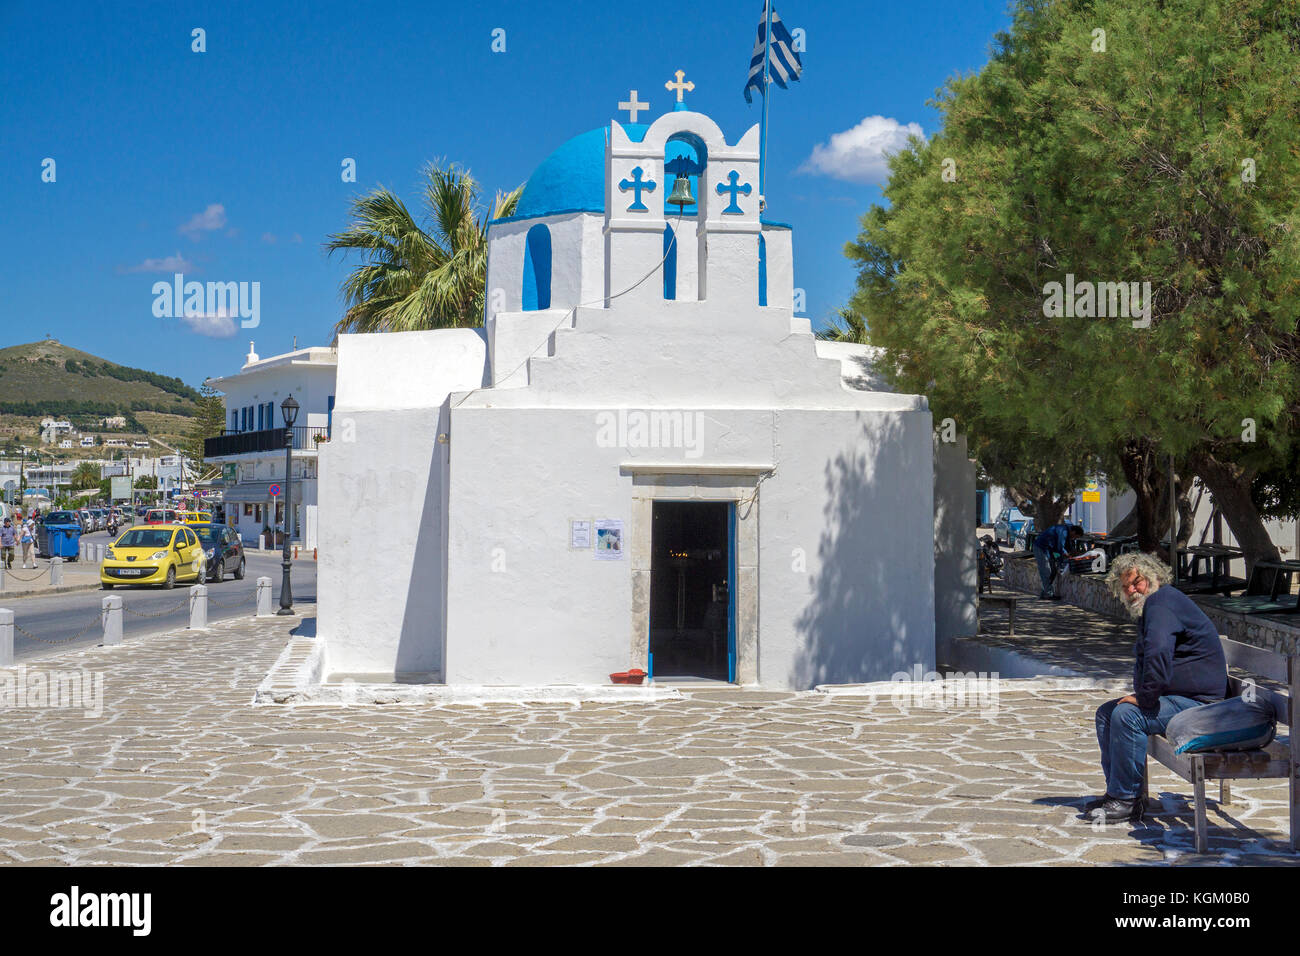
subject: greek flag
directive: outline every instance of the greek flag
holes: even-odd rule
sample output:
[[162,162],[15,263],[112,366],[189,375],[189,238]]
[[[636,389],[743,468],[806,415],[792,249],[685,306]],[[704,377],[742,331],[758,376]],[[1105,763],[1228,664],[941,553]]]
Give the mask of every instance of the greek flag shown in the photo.
[[802,65],[799,55],[793,48],[793,39],[773,7],[771,13],[772,43],[766,44],[767,4],[771,0],[765,0],[765,5],[759,22],[757,37],[752,56],[747,83],[743,91],[747,103],[752,103],[751,87],[764,96],[763,79],[765,46],[769,51],[769,78],[783,89],[787,88],[787,81],[800,79]]

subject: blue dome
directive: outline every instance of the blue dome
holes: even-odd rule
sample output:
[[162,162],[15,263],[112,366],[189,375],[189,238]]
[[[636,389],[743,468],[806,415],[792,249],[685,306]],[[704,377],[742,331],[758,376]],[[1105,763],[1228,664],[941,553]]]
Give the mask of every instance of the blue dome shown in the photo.
[[[608,127],[602,126],[571,138],[548,156],[536,169],[526,183],[512,219],[525,219],[575,211],[604,212],[605,200],[605,144]],[[648,124],[624,124],[623,128],[633,141],[641,141]]]

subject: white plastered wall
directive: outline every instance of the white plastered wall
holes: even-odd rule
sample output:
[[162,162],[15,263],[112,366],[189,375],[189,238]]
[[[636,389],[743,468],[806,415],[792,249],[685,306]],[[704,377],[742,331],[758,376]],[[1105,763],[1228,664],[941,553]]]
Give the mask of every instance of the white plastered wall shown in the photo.
[[321,515],[318,573],[318,620],[332,674],[391,680],[397,677],[439,679],[442,675],[445,611],[444,602],[447,445],[436,440],[447,428],[447,393],[483,384],[487,349],[479,330],[456,330],[340,336],[338,389],[332,440],[321,448],[319,488]]

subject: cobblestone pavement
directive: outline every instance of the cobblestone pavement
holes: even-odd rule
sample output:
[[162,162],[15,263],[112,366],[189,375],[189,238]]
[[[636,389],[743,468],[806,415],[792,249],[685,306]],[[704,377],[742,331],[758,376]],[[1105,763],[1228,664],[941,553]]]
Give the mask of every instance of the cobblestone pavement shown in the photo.
[[1154,767],[1152,785],[1162,804],[1142,827],[1095,828],[1078,818],[1078,806],[1102,788],[1092,728],[1095,692],[1026,690],[1000,694],[995,706],[902,711],[892,700],[713,688],[690,691],[684,700],[644,704],[432,706],[250,706],[252,692],[288,638],[285,619],[220,623],[203,635],[180,633],[46,658],[42,668],[103,672],[103,715],[47,708],[9,709],[0,728],[0,861],[12,864],[182,864],[205,865],[403,863],[474,865],[639,864],[789,865],[1247,863],[1296,864],[1285,847],[1285,793],[1280,781],[1238,786],[1232,807],[1211,807],[1211,855],[1191,853],[1189,785]]

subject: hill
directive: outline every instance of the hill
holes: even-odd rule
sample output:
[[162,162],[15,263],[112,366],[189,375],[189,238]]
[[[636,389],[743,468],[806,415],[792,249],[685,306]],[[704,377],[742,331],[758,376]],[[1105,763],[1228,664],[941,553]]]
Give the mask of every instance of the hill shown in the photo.
[[27,416],[51,416],[83,419],[148,411],[189,417],[195,413],[198,392],[177,378],[116,364],[51,340],[0,349],[0,414]]
[[[114,363],[51,340],[0,349],[0,443],[35,445],[39,439],[40,421],[47,416],[70,420],[78,430],[132,440],[150,435],[175,446],[188,431],[197,410],[198,392],[179,379]],[[60,457],[103,456],[103,445],[56,452]],[[104,417],[123,417],[123,427],[110,430],[99,427]],[[53,453],[53,446],[42,446]]]

